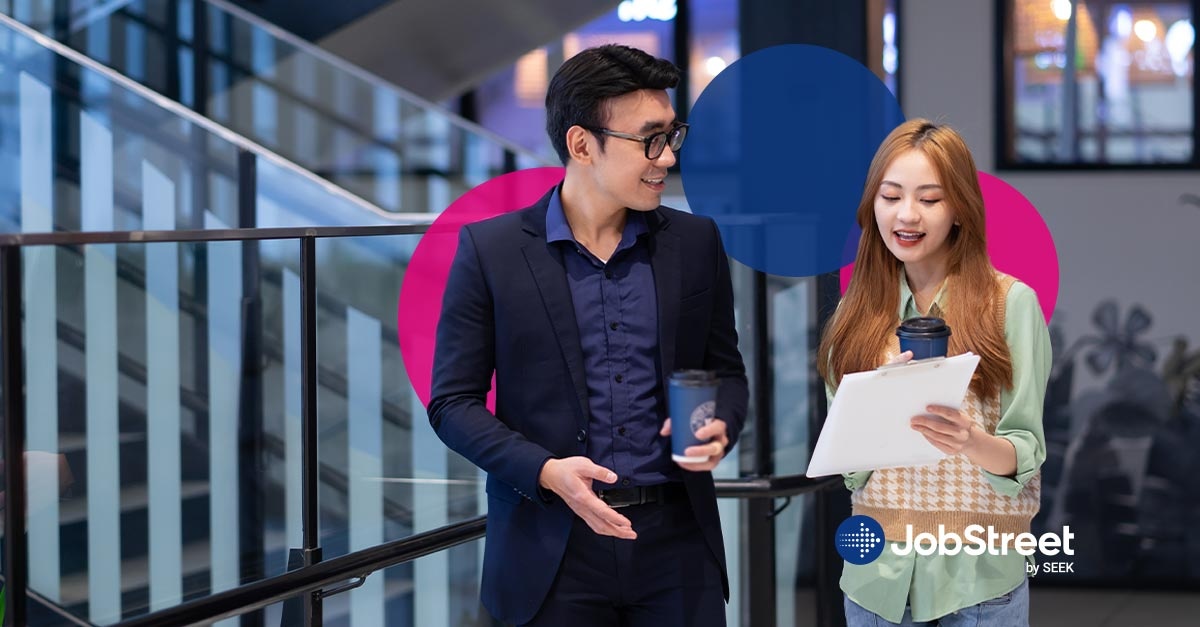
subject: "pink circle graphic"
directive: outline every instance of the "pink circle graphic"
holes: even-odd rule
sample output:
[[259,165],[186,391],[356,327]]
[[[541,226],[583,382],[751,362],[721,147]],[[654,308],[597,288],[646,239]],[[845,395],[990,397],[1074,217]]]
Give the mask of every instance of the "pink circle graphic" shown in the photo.
[[[408,377],[420,401],[425,405],[429,403],[437,322],[441,313],[443,297],[451,265],[457,249],[459,231],[463,225],[468,224],[527,207],[535,203],[551,188],[562,181],[565,170],[560,167],[544,167],[504,174],[473,188],[452,203],[434,222],[415,248],[402,282],[397,311],[398,336],[402,358]],[[487,401],[488,408],[495,410],[494,384]]]
[[[1060,269],[1056,250],[1052,236],[1036,207],[1017,190],[998,177],[980,171],[979,177],[985,204],[988,253],[996,269],[1014,276],[1036,291],[1047,324],[1053,314],[1059,291]],[[855,264],[851,263],[841,269],[840,276],[841,292],[845,293]]]

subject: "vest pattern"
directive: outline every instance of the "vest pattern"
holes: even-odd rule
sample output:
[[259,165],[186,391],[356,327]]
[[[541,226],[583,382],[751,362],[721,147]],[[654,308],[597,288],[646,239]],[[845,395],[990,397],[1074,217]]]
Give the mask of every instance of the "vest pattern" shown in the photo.
[[[875,470],[864,486],[852,493],[853,514],[871,516],[883,527],[885,538],[890,541],[905,542],[907,535],[907,526],[912,525],[914,535],[925,532],[938,535],[938,526],[961,535],[967,526],[975,524],[994,528],[997,533],[1022,533],[1030,531],[1030,522],[1040,508],[1040,471],[1031,478],[1015,498],[996,494],[981,470],[960,453],[945,458],[933,465]],[[999,394],[983,399],[970,390],[961,409],[990,434],[994,434],[1000,419]],[[1005,296],[1016,279],[998,273],[996,316],[1002,329],[1004,324]],[[892,355],[899,352],[898,340],[893,337],[888,349]]]

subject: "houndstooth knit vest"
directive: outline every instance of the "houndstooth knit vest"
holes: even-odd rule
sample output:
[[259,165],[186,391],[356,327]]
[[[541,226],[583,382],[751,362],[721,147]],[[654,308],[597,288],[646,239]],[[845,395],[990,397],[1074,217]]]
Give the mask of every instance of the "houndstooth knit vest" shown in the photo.
[[[982,469],[974,465],[961,453],[944,458],[934,465],[875,470],[864,486],[852,493],[853,514],[871,516],[882,525],[886,540],[905,542],[908,524],[913,526],[913,535],[924,532],[937,534],[939,523],[947,532],[962,534],[966,527],[973,524],[992,527],[997,533],[1021,533],[1030,531],[1030,524],[1040,505],[1040,472],[1034,475],[1015,498],[998,495],[985,478]],[[990,434],[994,434],[1000,418],[999,394],[983,399],[969,390],[962,409]],[[1004,328],[1006,295],[1016,279],[999,273],[995,313],[1000,329]],[[892,336],[888,349],[890,355],[899,353],[898,339]]]

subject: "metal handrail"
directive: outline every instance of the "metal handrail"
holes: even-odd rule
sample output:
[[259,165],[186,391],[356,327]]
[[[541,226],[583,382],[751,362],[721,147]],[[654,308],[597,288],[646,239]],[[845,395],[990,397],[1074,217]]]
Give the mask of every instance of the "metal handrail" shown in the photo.
[[88,232],[9,233],[0,234],[0,247],[13,247],[65,245],[161,243],[185,243],[231,241],[252,241],[315,238],[331,238],[421,234],[428,231],[429,224],[408,224],[391,225],[300,227],[286,227],[243,229],[173,230],[151,230]]
[[300,568],[283,574],[118,623],[123,627],[147,627],[163,625],[186,625],[213,622],[255,610],[356,577],[363,577],[376,571],[413,560],[482,537],[486,528],[486,517],[480,516],[467,520]]
[[714,482],[718,498],[782,498],[839,487],[844,483],[842,477],[838,476],[813,479],[803,475],[786,475],[784,476],[748,477],[733,479],[715,479]]
[[34,41],[44,48],[78,65],[100,74],[106,79],[232,144],[312,182],[328,193],[343,199],[360,208],[390,222],[406,219],[383,209],[311,172],[269,149],[229,129],[154,91],[97,61],[5,14],[0,13],[1,24]]
[[[194,624],[225,619],[258,609],[353,578],[364,577],[380,570],[410,561],[483,537],[486,530],[486,517],[479,516],[474,518],[335,558],[244,586],[121,622],[120,627],[146,627],[165,624]],[[787,497],[822,490],[841,483],[841,477],[812,479],[799,475],[774,477],[751,477],[715,480],[717,497],[741,499]]]

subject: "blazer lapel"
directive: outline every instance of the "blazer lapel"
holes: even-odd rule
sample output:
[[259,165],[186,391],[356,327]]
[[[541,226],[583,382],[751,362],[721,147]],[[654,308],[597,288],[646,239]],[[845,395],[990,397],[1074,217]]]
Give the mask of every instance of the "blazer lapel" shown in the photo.
[[658,228],[654,229],[654,246],[651,252],[651,263],[657,295],[659,324],[659,342],[662,372],[662,377],[666,380],[674,369],[675,343],[676,337],[682,275],[681,270],[681,251],[678,237],[667,229],[669,222],[659,213],[655,213],[659,221]]
[[542,233],[542,237],[532,239],[526,243],[522,250],[537,285],[574,386],[581,411],[578,415],[581,428],[586,428],[588,420],[588,396],[581,343],[572,299],[560,251],[549,247]]

